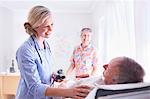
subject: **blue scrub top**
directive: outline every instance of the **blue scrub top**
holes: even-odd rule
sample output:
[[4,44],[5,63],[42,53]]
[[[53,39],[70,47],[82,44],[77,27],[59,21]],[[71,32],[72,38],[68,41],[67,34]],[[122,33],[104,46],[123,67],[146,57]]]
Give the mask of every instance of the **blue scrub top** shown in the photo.
[[16,98],[17,99],[49,99],[52,97],[45,97],[45,92],[48,87],[50,87],[51,81],[51,73],[52,75],[51,68],[52,64],[51,53],[50,48],[47,42],[45,41],[44,40],[45,47],[44,49],[40,48],[35,37],[36,36],[30,36],[30,38],[25,42],[23,44],[17,51],[16,55],[16,59],[19,67],[20,72],[20,76],[21,76],[17,91]]

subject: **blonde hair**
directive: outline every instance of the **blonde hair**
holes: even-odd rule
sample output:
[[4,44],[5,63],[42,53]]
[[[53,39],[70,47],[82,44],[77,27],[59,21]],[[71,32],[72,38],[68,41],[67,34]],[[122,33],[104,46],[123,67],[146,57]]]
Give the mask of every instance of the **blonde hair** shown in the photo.
[[29,13],[28,18],[27,17],[28,22],[25,22],[24,25],[25,28],[27,33],[30,35],[35,34],[36,33],[35,28],[36,28],[43,24],[45,20],[49,17],[50,17],[51,13],[49,9],[43,6],[36,6],[32,8]]

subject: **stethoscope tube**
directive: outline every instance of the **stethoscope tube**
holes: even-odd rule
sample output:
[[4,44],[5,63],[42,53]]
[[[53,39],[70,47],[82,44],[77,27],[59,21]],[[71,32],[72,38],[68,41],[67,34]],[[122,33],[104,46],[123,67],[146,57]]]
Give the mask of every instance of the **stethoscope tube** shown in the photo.
[[31,36],[32,40],[33,40],[36,52],[37,52],[40,59],[41,65],[43,63],[42,60],[42,59],[38,50],[34,39],[33,36]]
[[[40,59],[41,65],[43,62],[39,52],[37,47],[36,44],[35,39],[34,41],[33,34],[31,37],[34,43],[34,45],[36,52],[37,52]],[[54,82],[54,79],[51,79],[52,80],[50,86],[53,86]],[[49,53],[51,53],[50,47],[48,43],[47,44],[49,48]],[[51,77],[52,78],[52,74]]]

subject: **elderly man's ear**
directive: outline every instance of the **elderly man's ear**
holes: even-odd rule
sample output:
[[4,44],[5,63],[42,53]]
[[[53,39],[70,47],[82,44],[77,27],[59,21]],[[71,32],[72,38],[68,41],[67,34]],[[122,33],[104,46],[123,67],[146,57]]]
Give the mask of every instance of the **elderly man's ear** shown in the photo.
[[108,64],[104,64],[106,65],[103,65],[104,70],[106,70],[108,68]]

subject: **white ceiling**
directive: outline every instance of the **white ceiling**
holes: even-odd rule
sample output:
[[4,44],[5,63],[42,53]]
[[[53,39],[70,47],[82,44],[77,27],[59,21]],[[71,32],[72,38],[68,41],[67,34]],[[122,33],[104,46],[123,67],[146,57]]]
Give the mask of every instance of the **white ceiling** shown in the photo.
[[0,6],[6,7],[12,10],[18,10],[29,9],[34,6],[37,5],[42,5],[46,6],[56,12],[76,12],[89,13],[93,11],[98,3],[102,3],[106,0],[0,0]]

